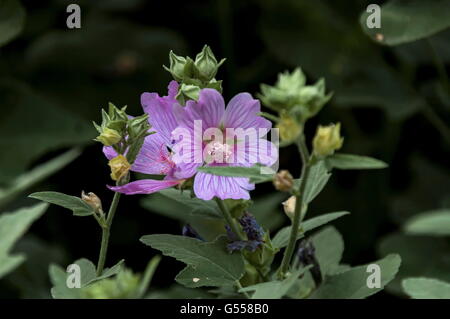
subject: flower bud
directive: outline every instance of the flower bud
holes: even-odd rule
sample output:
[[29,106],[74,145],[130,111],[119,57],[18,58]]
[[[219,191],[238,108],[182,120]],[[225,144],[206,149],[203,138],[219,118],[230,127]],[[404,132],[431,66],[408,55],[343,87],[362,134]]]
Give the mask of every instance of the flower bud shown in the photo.
[[111,178],[116,181],[120,180],[123,177],[127,174],[131,167],[131,166],[127,160],[126,157],[120,154],[114,158],[109,161],[108,164],[110,166],[111,170]]
[[294,184],[294,180],[291,174],[286,170],[281,170],[281,171],[277,173],[274,177],[273,183],[276,189],[280,191],[287,192],[289,192],[292,188]]
[[150,129],[150,125],[148,121],[148,114],[143,114],[145,115],[138,116],[133,118],[129,120],[127,130],[128,128],[128,133],[129,137],[133,140],[136,138],[144,136],[149,130]]
[[195,85],[190,85],[182,83],[180,87],[179,91],[176,97],[177,100],[184,104],[184,101],[189,100],[189,99],[197,101],[199,97],[200,89],[200,87]]
[[306,85],[306,77],[300,68],[296,68],[292,73],[286,72],[279,74],[278,79],[275,85],[271,86],[264,84],[261,85],[261,94],[258,96],[264,105],[278,112],[289,111],[290,113],[299,115],[299,120],[304,121],[317,114],[320,110],[330,99],[332,94],[325,94],[325,83],[322,78],[313,85]]
[[184,70],[186,62],[186,60],[184,57],[178,56],[171,51],[170,50],[169,57],[170,63],[170,67],[168,68],[164,66],[165,69],[172,74],[173,78],[177,81],[181,82],[184,76]]
[[223,63],[226,59],[223,59],[219,62],[218,62],[209,46],[205,45],[200,53],[196,55],[195,64],[197,68],[200,73],[201,80],[206,81],[211,81],[216,76],[218,69]]
[[343,139],[340,135],[340,123],[332,124],[328,126],[318,126],[316,134],[313,140],[313,145],[314,153],[317,157],[322,158],[333,154],[335,150],[337,150],[341,148],[343,144]]
[[301,134],[302,130],[302,128],[293,117],[287,116],[282,116],[280,120],[276,125],[276,128],[278,128],[281,141],[286,142],[290,142],[294,140]]
[[107,146],[111,146],[119,142],[122,138],[122,136],[116,130],[112,129],[105,127],[107,128],[104,128],[99,136],[97,136],[95,140],[100,142],[104,145]]
[[81,198],[83,201],[93,208],[95,212],[98,212],[102,210],[102,204],[100,198],[95,194],[91,192],[90,191],[87,195],[84,191],[82,191]]
[[284,211],[289,218],[291,219],[294,217],[296,202],[296,196],[290,196],[287,201],[282,202],[283,207]]

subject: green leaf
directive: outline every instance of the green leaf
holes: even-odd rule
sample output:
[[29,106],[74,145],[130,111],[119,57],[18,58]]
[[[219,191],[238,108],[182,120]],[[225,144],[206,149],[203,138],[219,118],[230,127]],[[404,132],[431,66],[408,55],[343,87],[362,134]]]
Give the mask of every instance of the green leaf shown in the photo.
[[[450,25],[450,1],[446,0],[423,1],[419,0],[399,1],[401,0],[392,0],[381,6],[381,28],[368,28],[366,21],[370,13],[365,12],[361,15],[360,20],[361,25],[365,33],[376,42],[391,46],[414,41],[428,37],[438,32],[448,28]],[[377,40],[377,34],[382,34],[382,41],[379,35]]]
[[222,218],[222,215],[217,205],[214,201],[204,201],[194,197],[191,197],[191,192],[186,190],[182,191],[175,189],[166,189],[154,194],[150,195],[141,202],[142,206],[145,208],[163,215],[185,221],[190,217],[195,216],[206,218]]
[[[324,161],[320,161],[311,167],[308,179],[305,186],[304,196],[304,200],[306,204],[307,204],[314,200],[323,189],[331,176],[331,173],[329,173]],[[300,179],[296,179],[295,182],[296,187],[299,187]]]
[[328,226],[319,232],[313,235],[312,238],[313,245],[315,248],[316,253],[315,254],[321,270],[323,276],[336,272],[344,250],[344,243],[342,237],[338,231],[332,226]]
[[329,168],[344,169],[342,170],[351,169],[380,169],[388,167],[386,163],[380,160],[365,156],[360,156],[358,155],[337,153],[331,156],[326,159],[326,163]]
[[29,207],[20,209],[13,212],[0,214],[0,278],[4,276],[20,265],[25,260],[25,256],[22,254],[9,255],[10,251],[17,240],[26,232],[30,225],[44,213],[48,206],[47,204],[40,204]]
[[141,238],[143,243],[161,251],[164,255],[172,257],[188,265],[188,266],[177,275],[176,280],[180,283],[187,287],[216,286],[221,286],[233,284],[243,276],[244,272],[244,262],[241,254],[236,253],[232,254],[228,253],[226,249],[226,240],[223,238],[219,238],[214,242],[204,242],[188,237],[172,235],[148,235]]
[[450,236],[450,209],[443,209],[441,210],[436,210],[422,213],[413,217],[404,225],[404,229],[406,233],[414,235],[444,236]]
[[288,292],[294,285],[300,276],[312,266],[310,266],[298,270],[294,272],[288,277],[282,281],[275,281],[265,282],[243,288],[238,291],[240,292],[249,292],[254,291],[251,299],[279,299],[286,295]]
[[81,289],[69,288],[66,283],[67,277],[67,272],[61,267],[52,263],[49,268],[49,276],[53,286],[51,289],[51,294],[54,299],[77,299],[81,298]]
[[387,288],[391,293],[402,294],[401,280],[410,277],[427,277],[446,280],[450,277],[450,261],[448,257],[448,243],[446,238],[418,236],[409,236],[399,233],[386,236],[381,240],[378,251],[380,255],[395,253],[399,254],[402,259],[402,266],[394,281],[389,284]]
[[383,289],[385,285],[393,279],[398,271],[401,263],[401,259],[399,255],[395,254],[391,254],[380,260],[374,262],[371,264],[376,264],[380,267],[381,283],[380,288],[369,288],[367,284],[367,280],[370,275],[367,271],[367,265],[355,267],[348,270],[328,277],[325,281],[311,296],[312,299],[360,299],[365,298],[378,292]]
[[[345,215],[349,214],[349,212],[344,211],[340,212],[335,212],[321,215],[307,220],[302,223],[299,230],[299,234],[297,240],[303,237],[305,233],[316,228],[328,223]],[[272,240],[273,247],[280,248],[287,246],[290,234],[291,226],[288,226],[281,229]]]
[[0,207],[4,206],[12,200],[17,196],[28,188],[40,182],[57,171],[61,169],[80,155],[81,151],[78,149],[72,149],[44,163],[36,167],[30,171],[17,177],[11,184],[9,184],[7,188],[3,189],[0,188]]
[[78,216],[88,216],[94,214],[92,207],[83,201],[78,197],[67,195],[62,193],[54,192],[37,192],[29,195],[29,197],[43,201],[63,207],[73,211],[73,215]]
[[83,288],[95,282],[118,274],[122,269],[124,260],[120,260],[117,264],[110,268],[104,269],[102,275],[97,277],[96,272],[96,267],[90,260],[83,258],[73,261],[73,264],[77,264],[80,268],[80,288],[69,288],[67,285],[67,278],[71,273],[66,271],[60,266],[52,264],[49,268],[49,274],[53,286],[51,290],[52,297],[55,299],[77,299],[82,297],[82,288]]
[[21,4],[18,0],[0,0],[0,47],[4,45],[15,38],[22,30],[24,26],[25,18],[26,14],[25,10]]
[[223,176],[236,177],[245,177],[249,178],[251,183],[260,183],[269,181],[273,180],[273,177],[276,172],[269,167],[264,166],[260,165],[255,165],[251,167],[231,166],[205,166],[197,168],[197,172],[198,171],[215,175]]
[[418,277],[416,278],[408,278],[402,281],[402,286],[406,294],[415,299],[450,299],[450,283],[434,279],[428,278],[422,278]]

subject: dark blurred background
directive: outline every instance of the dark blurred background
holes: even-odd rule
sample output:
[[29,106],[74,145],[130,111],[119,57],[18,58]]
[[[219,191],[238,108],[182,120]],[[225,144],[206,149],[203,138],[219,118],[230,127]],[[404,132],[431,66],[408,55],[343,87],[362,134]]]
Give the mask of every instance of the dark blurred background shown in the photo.
[[[191,1],[98,0],[94,1],[61,0],[43,1],[22,0],[26,12],[25,27],[20,36],[0,49],[0,185],[6,186],[18,175],[76,145],[84,147],[82,155],[60,171],[0,209],[5,212],[35,202],[25,196],[34,191],[53,190],[79,196],[82,190],[95,192],[107,204],[113,196],[104,186],[110,182],[108,165],[99,145],[92,142],[96,134],[90,122],[100,120],[100,110],[112,102],[118,106],[127,105],[130,114],[141,115],[140,96],[143,91],[165,93],[171,75],[161,67],[168,64],[168,53],[172,49],[176,54],[194,56],[207,43],[218,58],[228,58],[216,78],[224,80],[224,96],[227,101],[238,92],[258,93],[260,83],[274,84],[279,72],[300,66],[307,75],[309,84],[323,76],[334,97],[319,115],[308,123],[306,134],[311,141],[318,123],[341,122],[345,140],[343,152],[377,157],[389,163],[389,168],[381,171],[336,171],[326,188],[310,207],[310,216],[347,209],[352,214],[335,223],[345,241],[344,262],[354,265],[369,262],[378,257],[380,238],[399,230],[406,217],[425,210],[449,206],[449,142],[442,134],[441,122],[450,123],[448,92],[440,87],[439,78],[428,47],[431,42],[444,64],[450,61],[449,31],[444,31],[430,38],[392,48],[378,45],[363,33],[358,17],[372,1],[231,0]],[[48,297],[49,282],[47,275],[48,262],[64,264],[84,256],[96,262],[101,233],[93,219],[77,217],[52,205],[17,247],[31,252],[27,266],[22,266],[0,284],[0,297]],[[155,251],[139,242],[141,235],[155,233],[178,233],[182,230],[179,222],[151,212],[140,205],[141,196],[124,196],[114,221],[107,263],[111,265],[123,257],[134,271],[142,272]],[[169,287],[181,265],[166,257],[154,277],[154,287]],[[300,163],[295,146],[282,150],[280,167],[299,175]],[[82,29],[67,29],[66,5],[77,2],[81,8]],[[256,200],[274,192],[273,186],[269,183],[260,186],[251,194]],[[273,213],[282,216],[281,205]],[[386,291],[378,297],[391,295]]]

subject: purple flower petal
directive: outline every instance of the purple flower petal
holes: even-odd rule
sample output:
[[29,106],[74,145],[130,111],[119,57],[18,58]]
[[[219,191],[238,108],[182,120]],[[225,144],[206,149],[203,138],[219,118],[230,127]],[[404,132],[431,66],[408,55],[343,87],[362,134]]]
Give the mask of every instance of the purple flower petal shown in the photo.
[[174,95],[178,89],[178,84],[173,81],[169,85],[169,96],[161,97],[156,93],[143,93],[141,96],[141,103],[145,112],[149,114],[149,121],[152,126],[152,129],[160,134],[166,144],[170,146],[171,140],[171,133],[178,125],[173,110],[177,102]]
[[102,150],[107,159],[110,160],[119,155],[118,154],[112,146],[104,146]]
[[276,146],[271,142],[265,139],[251,139],[244,142],[237,144],[236,149],[236,165],[248,166],[252,166],[258,163],[266,166],[270,166],[274,164],[278,159],[278,150]]
[[143,145],[133,165],[131,170],[142,173],[147,174],[165,175],[170,174],[174,167],[174,163],[170,159],[170,155],[162,136],[158,133],[156,133],[146,137]]
[[250,128],[256,128],[254,129],[263,128],[270,129],[272,126],[271,122],[266,119],[262,117],[257,115],[261,110],[261,108],[259,100],[255,99],[248,93],[240,93],[233,97],[229,102],[225,111],[222,121],[225,128],[241,128],[245,129]]
[[214,197],[217,197],[221,199],[250,199],[249,190],[254,190],[254,184],[250,184],[248,178],[236,177],[229,177],[221,176],[200,172],[198,172],[194,180],[194,192],[197,197],[204,200],[210,200]]
[[140,180],[136,181],[120,186],[106,186],[111,190],[116,192],[123,193],[128,195],[141,194],[148,194],[156,192],[176,185],[181,182],[178,180],[151,180],[148,179],[144,180]]
[[216,90],[207,88],[200,90],[198,102],[191,100],[187,101],[186,105],[183,109],[178,108],[178,115],[181,126],[190,129],[192,132],[194,129],[194,120],[202,120],[202,127],[203,131],[212,127],[219,127],[220,122],[225,110],[225,104],[222,95]]

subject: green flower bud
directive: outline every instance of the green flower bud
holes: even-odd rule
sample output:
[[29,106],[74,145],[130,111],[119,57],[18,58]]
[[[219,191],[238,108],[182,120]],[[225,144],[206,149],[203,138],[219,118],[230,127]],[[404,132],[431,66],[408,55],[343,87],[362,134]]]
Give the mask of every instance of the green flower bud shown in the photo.
[[184,105],[186,100],[190,100],[189,99],[197,101],[199,97],[200,89],[200,87],[195,85],[190,85],[182,83],[180,87],[177,95],[176,98],[182,105]]
[[317,157],[322,158],[333,154],[335,150],[337,150],[341,148],[343,144],[343,139],[340,134],[340,123],[332,124],[328,126],[318,126],[316,134],[313,140],[313,147],[314,153]]
[[149,131],[150,127],[150,125],[148,121],[148,114],[146,114],[130,119],[127,126],[129,138],[132,139],[128,142],[132,142],[137,138],[142,137]]
[[108,111],[109,120],[112,121],[125,121],[125,123],[128,119],[128,115],[127,117],[126,110],[127,106],[125,106],[121,109],[117,108],[115,105],[110,102],[108,105],[109,108]]
[[195,64],[200,74],[200,79],[208,82],[214,79],[217,73],[219,67],[224,63],[225,59],[223,59],[219,62],[218,62],[209,46],[205,45],[200,53],[196,55]]
[[300,68],[297,68],[291,73],[286,72],[279,74],[278,79],[274,87],[264,84],[261,85],[261,94],[258,96],[264,105],[278,112],[287,111],[291,113],[299,114],[301,122],[317,114],[326,102],[327,103],[333,94],[325,94],[325,83],[323,79],[320,80],[313,85],[306,86],[306,77]]
[[185,69],[186,60],[184,57],[178,56],[171,51],[170,50],[169,56],[170,66],[168,69],[165,65],[164,67],[165,69],[170,72],[175,80],[181,82],[184,76],[184,67]]
[[119,142],[122,138],[122,137],[119,132],[115,131],[117,130],[112,129],[106,127],[106,128],[100,130],[102,130],[100,135],[96,137],[95,141],[101,142],[103,145],[107,146],[111,146]]
[[218,62],[210,47],[205,45],[200,53],[196,55],[195,61],[189,57],[180,57],[171,52],[169,57],[170,61],[170,67],[163,67],[172,74],[173,78],[181,84],[177,98],[177,99],[183,106],[185,101],[191,99],[198,100],[198,90],[205,88],[213,88],[222,93],[221,81],[217,81],[215,78],[219,67],[224,63],[225,59]]

